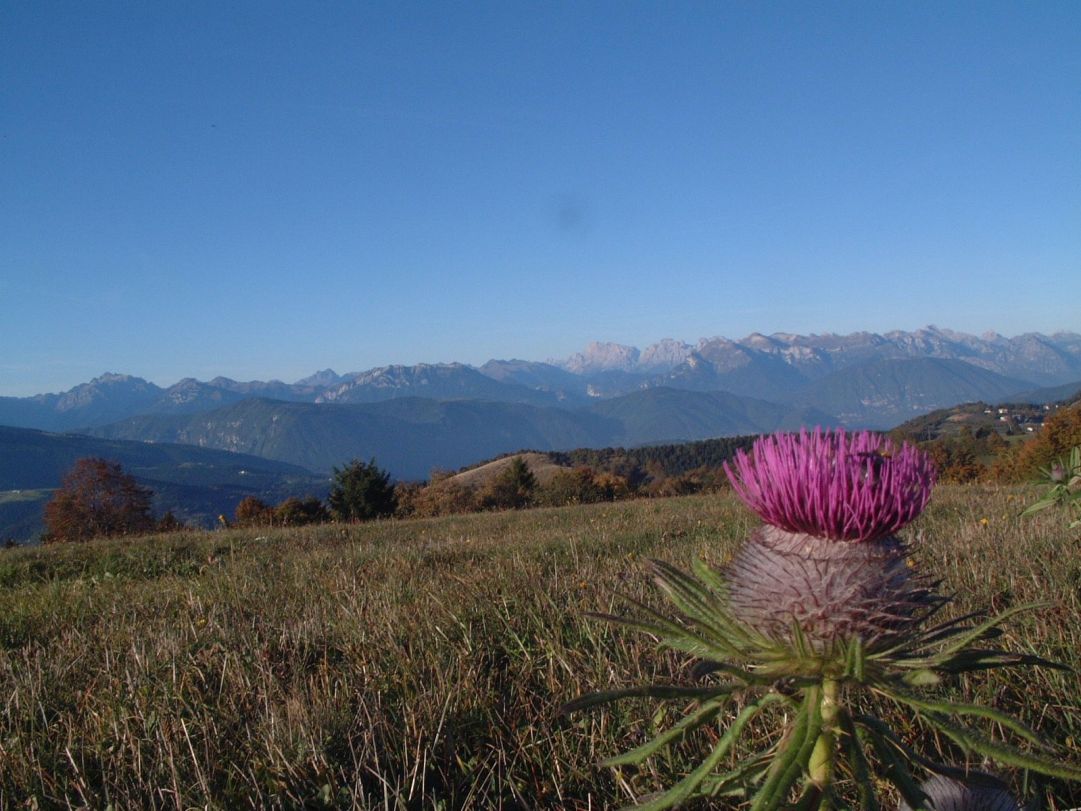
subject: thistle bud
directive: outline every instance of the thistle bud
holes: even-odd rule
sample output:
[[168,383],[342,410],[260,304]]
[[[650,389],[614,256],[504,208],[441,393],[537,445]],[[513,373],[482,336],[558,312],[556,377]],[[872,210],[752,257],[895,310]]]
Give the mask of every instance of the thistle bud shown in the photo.
[[737,554],[727,571],[729,604],[734,614],[761,634],[776,641],[790,640],[794,621],[815,650],[822,654],[844,639],[859,637],[866,648],[889,646],[915,624],[935,597],[908,565],[905,546],[893,536],[866,543],[823,543],[819,538],[803,533],[794,533],[767,525],[755,531]]

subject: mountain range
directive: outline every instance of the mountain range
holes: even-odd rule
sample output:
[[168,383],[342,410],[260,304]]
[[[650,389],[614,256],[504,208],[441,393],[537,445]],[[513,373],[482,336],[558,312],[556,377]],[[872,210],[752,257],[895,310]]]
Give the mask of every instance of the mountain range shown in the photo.
[[425,478],[433,467],[455,469],[501,453],[527,448],[544,450],[686,441],[818,424],[886,428],[929,411],[969,401],[1001,402],[1016,397],[1045,397],[1081,388],[1081,334],[1028,334],[1009,338],[993,333],[977,336],[929,327],[915,331],[840,335],[752,334],[742,339],[704,338],[694,344],[667,339],[642,349],[613,343],[594,343],[568,358],[548,361],[492,360],[478,367],[457,363],[387,366],[341,375],[328,368],[296,382],[184,379],[166,388],[129,375],[107,374],[62,393],[0,399],[0,425],[52,432],[76,432],[101,439],[183,444],[255,455],[325,474],[353,458],[374,458],[399,478]]

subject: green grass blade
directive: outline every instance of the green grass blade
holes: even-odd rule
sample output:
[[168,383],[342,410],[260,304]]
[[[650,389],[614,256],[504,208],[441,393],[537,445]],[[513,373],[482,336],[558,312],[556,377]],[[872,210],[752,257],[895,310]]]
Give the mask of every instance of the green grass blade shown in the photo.
[[647,685],[606,691],[601,691],[585,695],[566,703],[560,707],[559,714],[564,715],[615,701],[630,698],[709,700],[717,697],[724,690],[716,687],[692,687],[657,685]]

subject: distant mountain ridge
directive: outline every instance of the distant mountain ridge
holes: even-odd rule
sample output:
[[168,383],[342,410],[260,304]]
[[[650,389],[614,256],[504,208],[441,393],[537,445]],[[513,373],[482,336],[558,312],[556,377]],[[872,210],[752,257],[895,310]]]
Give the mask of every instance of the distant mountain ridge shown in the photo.
[[458,363],[444,364],[418,364],[414,366],[386,366],[348,376],[327,388],[315,398],[315,402],[356,403],[376,402],[410,396],[444,401],[451,400],[472,399],[527,403],[535,405],[551,405],[557,402],[555,396],[545,391],[525,386],[509,380],[496,380],[469,366]]
[[[645,375],[663,373],[671,380],[696,378],[704,366],[719,379],[738,369],[771,360],[787,366],[808,381],[866,361],[891,359],[932,358],[963,361],[999,374],[1049,386],[1081,378],[1081,334],[1063,331],[1049,336],[1031,332],[1010,339],[993,332],[977,336],[931,326],[911,332],[895,331],[882,334],[863,332],[847,334],[800,335],[788,333],[752,334],[738,340],[718,337],[700,339],[695,347],[666,339],[644,350],[612,343],[594,343],[567,359],[548,361],[552,365],[581,375],[612,371]],[[660,356],[667,358],[669,363],[642,362]]]
[[0,397],[0,424],[49,430],[68,430],[97,426],[143,414],[190,414],[208,411],[252,397],[297,402],[361,403],[416,396],[439,400],[486,400],[567,407],[658,386],[696,391],[723,391],[789,405],[804,403],[803,390],[819,379],[874,361],[928,359],[955,360],[1021,382],[1027,390],[1063,385],[1081,379],[1081,333],[1061,332],[1048,336],[1033,332],[1010,338],[993,333],[977,336],[931,327],[909,332],[802,335],[753,333],[742,339],[704,338],[694,345],[668,338],[643,348],[596,341],[563,361],[492,360],[477,368],[459,363],[386,366],[340,375],[328,368],[290,384],[278,380],[241,382],[220,376],[204,383],[188,377],[165,389],[134,376],[108,373],[65,392],[22,398]]
[[156,442],[178,442],[260,455],[325,472],[355,456],[377,459],[402,478],[424,478],[432,467],[456,467],[526,447],[545,450],[592,446],[648,444],[787,429],[813,424],[884,428],[936,409],[978,400],[992,401],[1057,392],[1081,380],[1081,335],[1073,333],[974,336],[934,327],[908,332],[832,334],[753,333],[741,339],[703,338],[694,345],[670,338],[643,348],[598,342],[562,361],[491,360],[479,367],[458,363],[391,365],[341,375],[327,368],[295,382],[182,379],[166,389],[129,375],[108,373],[63,393],[22,398],[0,397],[0,425]]

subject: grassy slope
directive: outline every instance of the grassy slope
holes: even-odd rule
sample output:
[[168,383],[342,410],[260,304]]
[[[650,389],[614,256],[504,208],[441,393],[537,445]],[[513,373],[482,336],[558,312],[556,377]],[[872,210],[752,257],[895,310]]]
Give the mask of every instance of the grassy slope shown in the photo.
[[515,459],[520,458],[524,460],[538,482],[543,485],[551,481],[554,476],[568,468],[553,462],[547,454],[532,452],[515,454],[483,464],[457,474],[452,477],[458,483],[469,486],[479,488],[487,484],[509,468]]
[[[695,554],[720,565],[755,521],[730,498],[712,496],[354,526],[247,532],[235,531],[0,553],[0,787],[0,808],[15,808],[35,797],[39,806],[144,807],[323,807],[322,796],[341,807],[442,808],[605,808],[669,783],[687,764],[680,756],[617,780],[595,762],[641,741],[653,713],[640,703],[561,720],[556,707],[581,692],[670,676],[682,659],[656,651],[650,640],[583,619],[585,611],[620,610],[613,589],[653,602],[657,598],[641,573],[640,558],[654,555],[684,564]],[[926,534],[916,553],[919,565],[959,595],[957,610],[1046,599],[1050,606],[1009,623],[1008,644],[1081,666],[1081,546],[1054,516],[1018,523],[1019,491],[940,488],[932,508],[912,531]],[[955,688],[965,695],[1018,713],[1081,759],[1081,715],[1076,674],[1029,670],[1007,677],[972,676]],[[1081,785],[1036,787],[1052,810],[1081,805]]]

